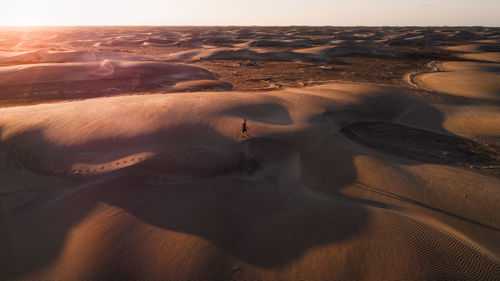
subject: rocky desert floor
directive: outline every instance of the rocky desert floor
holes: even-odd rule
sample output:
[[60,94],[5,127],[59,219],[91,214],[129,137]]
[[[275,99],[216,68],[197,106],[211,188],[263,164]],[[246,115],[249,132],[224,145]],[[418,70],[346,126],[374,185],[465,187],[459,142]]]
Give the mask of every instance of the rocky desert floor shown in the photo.
[[[30,28],[0,28],[0,280],[500,280],[500,49],[500,28],[472,27],[34,27]],[[241,136],[241,123],[246,117],[249,134]]]

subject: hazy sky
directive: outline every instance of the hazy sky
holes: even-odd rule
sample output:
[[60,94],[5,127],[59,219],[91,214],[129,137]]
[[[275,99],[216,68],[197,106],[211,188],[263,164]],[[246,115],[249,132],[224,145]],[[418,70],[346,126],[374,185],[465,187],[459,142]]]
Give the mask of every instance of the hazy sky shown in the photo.
[[0,0],[0,25],[199,25],[475,25],[500,26],[500,0],[387,0],[262,0],[112,0]]

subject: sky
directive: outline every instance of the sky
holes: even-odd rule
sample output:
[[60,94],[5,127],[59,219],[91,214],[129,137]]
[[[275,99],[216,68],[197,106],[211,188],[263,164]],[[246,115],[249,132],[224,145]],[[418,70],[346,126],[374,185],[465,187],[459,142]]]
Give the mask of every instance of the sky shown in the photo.
[[0,26],[93,25],[290,25],[379,26],[383,25],[398,26],[416,25],[423,26],[447,25],[449,26],[464,25],[500,26],[500,0],[476,0],[472,1],[458,0],[310,0],[303,1],[292,0],[94,0],[0,0]]

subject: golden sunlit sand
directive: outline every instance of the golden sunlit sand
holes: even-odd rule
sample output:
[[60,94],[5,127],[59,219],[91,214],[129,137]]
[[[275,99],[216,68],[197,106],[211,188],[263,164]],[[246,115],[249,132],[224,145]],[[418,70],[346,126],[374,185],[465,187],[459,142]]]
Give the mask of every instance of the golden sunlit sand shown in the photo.
[[[82,28],[49,28],[36,31],[0,30],[0,85],[0,280],[500,280],[500,104],[499,65],[491,60],[497,50],[498,28],[383,28],[133,27],[121,28],[88,27]],[[248,133],[242,134],[242,120],[247,119]]]

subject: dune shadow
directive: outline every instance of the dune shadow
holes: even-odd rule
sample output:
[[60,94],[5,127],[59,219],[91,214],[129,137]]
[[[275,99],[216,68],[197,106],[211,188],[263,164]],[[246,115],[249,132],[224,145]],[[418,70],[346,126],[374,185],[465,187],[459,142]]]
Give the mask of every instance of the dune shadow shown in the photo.
[[[360,231],[366,222],[368,214],[364,207],[358,204],[320,196],[304,186],[299,170],[301,165],[300,154],[290,144],[268,137],[257,139],[253,138],[239,144],[220,135],[208,126],[200,125],[193,127],[186,126],[187,135],[201,131],[222,146],[223,153],[194,156],[190,159],[164,159],[154,158],[126,168],[121,171],[71,181],[64,190],[43,193],[35,202],[3,214],[0,219],[5,230],[0,235],[0,245],[2,249],[0,270],[2,278],[10,279],[41,270],[60,256],[70,231],[88,217],[98,206],[103,204],[120,208],[145,223],[174,233],[179,232],[191,234],[211,242],[233,256],[250,263],[267,268],[282,267],[304,254],[309,248],[340,241]],[[159,172],[168,176],[179,164],[189,171],[191,166],[200,169],[200,161],[207,172],[203,177],[157,184],[151,184],[152,173]],[[2,149],[13,149],[4,142],[22,143],[33,139],[49,150],[73,151],[80,150],[85,147],[58,147],[45,139],[42,131],[34,129],[11,137],[3,142]],[[104,148],[112,143],[128,143],[131,147],[152,138],[166,138],[184,135],[176,131],[173,135],[158,133],[142,136],[137,140],[123,138],[104,140],[93,145]],[[349,219],[337,214],[347,212],[351,214]],[[289,116],[284,108],[280,115]]]
[[[384,155],[390,156],[390,161],[399,164],[410,166],[426,164],[435,164],[455,167],[489,176],[498,177],[500,162],[500,147],[464,138],[456,135],[443,128],[444,116],[440,111],[427,103],[416,99],[398,96],[399,94],[373,93],[373,96],[364,99],[361,103],[342,109],[336,108],[328,109],[321,115],[310,118],[311,124],[320,124],[332,132],[329,138],[336,140],[339,147],[348,147],[354,144],[363,146],[370,151],[357,150],[355,154],[345,157],[337,151],[328,156],[329,151],[324,149],[321,152],[322,158],[304,166],[310,169],[303,174],[311,173],[310,180],[306,185],[322,192],[337,194],[342,187],[351,184],[357,187],[382,196],[425,208],[482,227],[495,231],[500,231],[497,227],[475,220],[449,210],[387,191],[382,188],[358,181],[356,171],[345,168],[335,168],[341,164],[358,156],[365,155],[371,157],[385,159]],[[381,202],[361,200],[366,204],[377,206]],[[335,167],[323,173],[322,166]],[[339,182],[343,175],[344,180]],[[318,183],[318,179],[324,180]]]
[[241,118],[245,118],[253,121],[260,122],[268,124],[277,125],[289,125],[293,123],[293,121],[287,109],[283,106],[277,103],[261,103],[257,104],[249,104],[237,106],[232,107],[223,111],[219,112],[219,114],[232,116]]
[[[164,151],[169,151],[180,144],[192,144],[193,148],[202,149],[208,149],[218,146],[225,146],[230,147],[234,145],[233,141],[221,135],[211,127],[201,124],[184,123],[166,128],[161,128],[151,132],[133,136],[106,136],[95,138],[90,141],[69,145],[56,144],[47,140],[42,129],[32,129],[16,134],[1,142],[0,147],[8,150],[12,156],[20,160],[27,167],[38,173],[55,176],[71,176],[71,171],[68,167],[72,165],[72,161],[60,167],[57,158],[69,155],[77,155],[73,162],[83,162],[88,165],[121,164],[120,159],[136,154],[151,152],[155,155],[163,153],[173,154]],[[195,132],[202,137],[188,139]]]
[[442,134],[389,122],[360,122],[342,128],[341,132],[352,140],[363,145],[384,153],[391,154],[398,157],[424,163],[440,164],[458,166],[470,166],[485,167],[496,166],[500,164],[500,155],[496,146],[482,144],[461,137]]
[[[107,201],[108,196],[115,196],[119,197],[124,195],[119,187],[104,188],[100,189],[101,185],[96,183],[108,181],[115,178],[125,178],[129,171],[119,171],[91,177],[70,177],[65,188],[48,190],[41,185],[40,196],[34,201],[20,207],[9,210],[0,214],[0,224],[3,230],[0,234],[0,248],[4,249],[0,253],[0,279],[7,280],[40,270],[56,259],[61,253],[68,235],[72,228],[77,225],[83,220],[100,204]],[[193,126],[187,124],[169,133],[159,131],[141,136],[136,139],[124,137],[100,140],[88,145],[62,146],[49,142],[40,129],[32,129],[10,137],[0,142],[0,149],[6,151],[11,159],[17,159],[22,165],[21,167],[29,177],[28,171],[47,176],[68,178],[70,171],[66,170],[66,174],[56,174],[39,166],[47,162],[42,158],[38,157],[22,147],[32,142],[39,144],[38,148],[63,154],[79,152],[84,153],[89,151],[93,145],[94,152],[102,152],[116,144],[122,144],[125,148],[143,152],[144,148],[136,147],[141,143],[146,143],[152,139],[161,139],[173,141],[184,141],[182,134],[191,134],[195,131],[200,132],[218,144],[231,147],[234,143],[210,127],[200,124]],[[175,158],[162,169],[167,169],[181,165]],[[0,204],[11,201],[10,194],[0,197]],[[113,155],[118,158],[124,156],[124,152]],[[127,211],[132,206],[121,206]],[[0,133],[5,129],[0,126]]]

